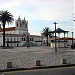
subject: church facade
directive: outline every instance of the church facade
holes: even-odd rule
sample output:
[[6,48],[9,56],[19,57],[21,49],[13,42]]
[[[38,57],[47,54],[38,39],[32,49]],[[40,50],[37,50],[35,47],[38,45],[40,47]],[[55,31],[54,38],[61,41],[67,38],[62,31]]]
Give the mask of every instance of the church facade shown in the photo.
[[[18,20],[15,21],[15,27],[5,28],[5,46],[27,46],[28,45],[33,46],[42,45],[42,42],[43,40],[41,36],[34,35],[30,35],[30,33],[28,31],[28,21],[25,20],[25,17],[22,21],[20,17],[19,16]],[[4,45],[3,44],[3,30],[0,26],[0,46]]]

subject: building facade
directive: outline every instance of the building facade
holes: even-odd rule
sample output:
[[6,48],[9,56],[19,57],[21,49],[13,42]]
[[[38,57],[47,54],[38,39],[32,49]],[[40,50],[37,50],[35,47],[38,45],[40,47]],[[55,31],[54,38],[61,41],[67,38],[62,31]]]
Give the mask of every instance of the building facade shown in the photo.
[[[60,38],[56,40],[57,49],[58,48],[65,48],[63,47],[67,48],[71,47],[72,43],[74,45],[75,43],[75,39],[73,38],[65,38],[65,41],[64,38]],[[55,39],[52,39],[51,42],[51,47],[54,48],[55,46]],[[74,42],[72,42],[72,41],[73,41]]]
[[[5,46],[27,46],[28,45],[33,46],[42,45],[42,40],[43,40],[41,36],[31,35],[30,34],[28,31],[28,21],[25,20],[25,17],[22,21],[20,17],[19,16],[18,20],[15,21],[15,27],[5,28]],[[4,29],[0,28],[0,46],[4,45],[3,44],[3,30]],[[27,42],[27,40],[28,40],[28,41]],[[27,43],[28,43],[28,44],[27,45]]]
[[[27,45],[31,46],[35,46],[46,45],[47,44],[47,40],[46,37],[42,36],[34,35],[30,35],[30,33],[28,31],[28,21],[25,20],[25,17],[22,21],[20,17],[19,17],[15,22],[15,27],[5,28],[5,46],[29,46]],[[64,42],[64,39],[64,38],[60,38],[60,39],[59,41],[59,37],[57,37],[57,47],[71,47],[72,43],[72,39],[74,44],[75,43],[75,39],[69,38],[67,36],[67,39],[66,37]],[[52,36],[52,38],[48,37],[48,42],[50,47],[54,48],[55,46],[55,36]],[[4,45],[3,44],[3,30],[0,25],[0,46]],[[59,27],[58,29],[60,30]]]

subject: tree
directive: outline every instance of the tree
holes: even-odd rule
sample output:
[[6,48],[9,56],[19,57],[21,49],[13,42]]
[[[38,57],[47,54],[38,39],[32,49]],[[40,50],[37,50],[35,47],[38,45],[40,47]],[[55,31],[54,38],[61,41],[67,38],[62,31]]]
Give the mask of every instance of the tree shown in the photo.
[[9,23],[12,23],[14,19],[13,20],[13,15],[7,11],[0,11],[0,21],[3,27],[3,47],[5,47],[5,26],[7,22],[8,24],[9,26]]
[[51,31],[50,29],[49,31],[49,27],[45,27],[42,32],[42,35],[46,37],[47,41],[47,47],[48,45],[48,37],[51,37],[52,36]]

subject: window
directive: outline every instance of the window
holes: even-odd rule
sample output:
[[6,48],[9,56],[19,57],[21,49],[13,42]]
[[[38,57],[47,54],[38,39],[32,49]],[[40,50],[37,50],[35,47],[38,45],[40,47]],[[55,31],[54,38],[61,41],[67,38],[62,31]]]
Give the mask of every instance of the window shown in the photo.
[[26,39],[24,38],[22,38],[22,41],[26,41]]
[[33,42],[33,37],[32,40]]
[[12,41],[12,38],[10,38],[10,41]]
[[15,42],[14,45],[15,46],[16,46]]
[[51,42],[54,42],[54,40],[51,40]]
[[18,44],[17,42],[17,46],[18,48]]
[[16,23],[17,25],[18,28],[18,23]]
[[43,40],[43,44],[45,44],[45,40]]
[[23,37],[22,40],[23,42]]
[[12,47],[12,42],[11,45]]
[[31,37],[30,40],[31,42]]
[[33,41],[33,38],[30,38],[30,41]]
[[23,20],[23,24],[24,26],[24,22]]
[[17,38],[17,41],[19,41],[19,38]]
[[70,46],[69,43],[68,46]]
[[14,40],[15,42],[15,37]]
[[25,42],[25,37],[24,40]]

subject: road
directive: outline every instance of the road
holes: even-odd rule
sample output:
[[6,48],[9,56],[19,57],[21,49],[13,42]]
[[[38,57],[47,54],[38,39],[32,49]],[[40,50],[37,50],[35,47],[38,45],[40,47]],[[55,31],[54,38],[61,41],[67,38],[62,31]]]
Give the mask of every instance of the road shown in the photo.
[[2,74],[0,75],[75,75],[75,67],[64,67],[62,68],[55,68],[47,69],[43,69],[31,70],[27,70],[19,71],[9,72],[5,72]]

